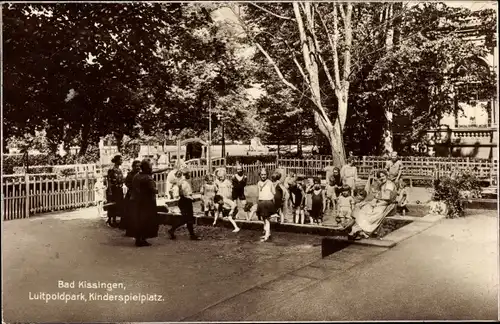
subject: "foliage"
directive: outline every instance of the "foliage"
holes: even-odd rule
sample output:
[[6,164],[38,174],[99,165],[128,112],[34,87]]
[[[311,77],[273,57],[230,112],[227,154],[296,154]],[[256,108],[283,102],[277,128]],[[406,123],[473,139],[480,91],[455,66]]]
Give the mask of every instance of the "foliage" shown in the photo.
[[261,138],[264,142],[274,144],[282,144],[299,143],[301,138],[303,138],[303,130],[309,128],[314,127],[314,121],[311,114],[305,111],[308,104],[310,104],[308,100],[295,97],[290,89],[281,87],[278,79],[272,74],[268,74],[268,81],[265,85],[266,89],[266,93],[255,102],[255,106],[259,115],[261,123],[264,125]]
[[[52,168],[48,167],[46,169],[42,168],[29,168],[33,166],[48,166],[57,165],[80,164],[98,163],[99,159],[99,149],[95,146],[91,146],[83,157],[77,154],[67,154],[61,157],[58,153],[36,154],[37,155],[29,154],[28,157],[28,169],[29,173],[37,173],[52,172]],[[26,169],[26,156],[21,154],[14,155],[4,155],[2,158],[2,174],[13,174],[16,169],[22,168],[22,173],[24,173]]]
[[236,165],[237,163],[244,164],[244,165],[257,163],[259,161],[262,163],[271,163],[276,162],[277,155],[269,155],[241,156],[233,156],[231,155],[227,157],[226,162],[229,165]]
[[492,71],[480,74],[481,69],[473,66],[459,75],[457,68],[467,62],[476,62],[490,51],[488,43],[473,43],[456,33],[463,27],[465,19],[481,16],[484,23],[480,26],[477,36],[492,37],[495,31],[486,18],[490,15],[490,21],[493,14],[490,10],[475,12],[462,8],[452,8],[440,3],[425,3],[411,8],[408,12],[408,17],[401,22],[402,40],[393,50],[380,57],[367,77],[365,89],[358,99],[379,113],[386,111],[394,115],[389,126],[396,134],[395,143],[397,151],[415,154],[410,148],[425,142],[427,130],[439,126],[442,115],[455,112],[455,99],[468,102],[475,93],[471,91],[460,91],[456,85],[457,81],[472,80],[480,81],[475,85],[484,97],[490,98],[495,95],[496,78]]
[[[21,167],[25,166],[26,160],[26,156],[22,155],[2,155],[2,174],[13,174],[16,167]],[[46,154],[40,154],[38,155],[29,155],[28,160],[30,165],[48,165],[48,158]]]
[[21,154],[25,154],[32,150],[40,151],[38,152],[43,153],[47,153],[49,150],[49,144],[47,138],[43,132],[35,132],[35,134],[26,133],[20,136],[13,136],[9,138],[5,141],[7,148],[17,148]]
[[244,88],[246,83],[241,61],[236,58],[225,34],[218,33],[219,28],[210,15],[211,4],[142,3],[108,4],[67,3],[63,4],[9,4],[3,9],[4,69],[4,134],[6,138],[45,129],[49,140],[57,144],[81,146],[80,155],[84,155],[89,146],[97,143],[100,137],[113,133],[119,139],[126,135],[137,137],[142,133],[149,134],[164,133],[166,129],[177,131],[187,126],[198,129],[207,124],[207,114],[200,114],[200,109],[207,111],[208,97],[216,101],[219,97]]
[[[425,130],[438,124],[440,117],[452,109],[450,94],[454,91],[453,87],[454,71],[451,65],[472,56],[481,56],[495,43],[496,17],[492,10],[471,11],[466,8],[449,7],[443,3],[376,3],[353,3],[351,25],[353,38],[350,55],[351,61],[348,82],[346,121],[342,129],[346,151],[352,151],[357,155],[382,154],[387,148],[383,140],[394,132],[396,149],[413,155],[412,145],[423,140]],[[342,66],[346,67],[345,55],[338,55],[339,70],[328,42],[336,37],[338,53],[346,53],[345,48],[348,24],[339,17],[346,13],[346,5],[339,5],[335,14],[335,6],[330,3],[312,4],[312,15],[304,19],[315,27],[308,27],[306,40],[300,39],[300,31],[293,5],[288,3],[270,4],[256,4],[248,3],[240,16],[245,24],[249,42],[265,49],[257,52],[253,59],[258,65],[256,77],[268,93],[278,104],[274,105],[271,99],[266,99],[268,108],[259,111],[267,125],[266,132],[290,139],[292,134],[271,131],[274,125],[293,123],[289,115],[293,108],[302,110],[304,115],[313,116],[317,128],[321,129],[321,122],[315,115],[319,104],[325,109],[330,120],[336,120],[341,101],[336,90],[345,88],[332,87],[327,72],[342,74]],[[479,22],[476,37],[486,36],[484,44],[472,44],[458,34],[465,20],[473,18]],[[309,44],[309,52],[317,69],[310,68],[301,53],[311,38],[317,41],[318,52]],[[495,77],[491,74],[481,78],[481,86],[485,93],[494,94]],[[314,102],[314,85],[309,81],[317,72],[321,102]],[[297,106],[300,97],[310,104]],[[472,77],[476,69],[471,68],[468,77]],[[307,6],[303,3],[299,3],[300,11]],[[331,139],[326,136],[327,144],[331,146]],[[327,28],[322,28],[323,19]],[[285,81],[295,86],[294,90]],[[284,93],[288,99],[283,100]]]
[[480,183],[474,175],[469,173],[465,173],[456,175],[443,177],[434,181],[432,200],[445,202],[448,209],[447,217],[452,218],[463,216],[468,202],[472,197],[480,197],[481,191]]

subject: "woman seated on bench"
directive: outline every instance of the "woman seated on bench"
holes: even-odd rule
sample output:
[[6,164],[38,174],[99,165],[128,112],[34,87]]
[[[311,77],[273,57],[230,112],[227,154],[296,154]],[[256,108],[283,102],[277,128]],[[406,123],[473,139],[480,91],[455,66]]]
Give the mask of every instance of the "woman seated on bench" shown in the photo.
[[391,213],[396,206],[396,202],[397,190],[396,186],[388,177],[387,171],[382,170],[377,172],[378,181],[380,185],[379,191],[374,198],[360,208],[353,211],[353,217],[355,218],[355,222],[352,227],[350,232],[348,235],[350,239],[355,239],[368,238],[381,224],[385,217]]

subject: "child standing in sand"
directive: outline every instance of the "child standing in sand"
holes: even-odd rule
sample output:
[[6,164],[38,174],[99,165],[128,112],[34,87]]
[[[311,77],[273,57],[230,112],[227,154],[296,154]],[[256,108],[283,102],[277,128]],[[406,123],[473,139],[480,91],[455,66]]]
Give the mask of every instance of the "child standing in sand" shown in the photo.
[[202,202],[202,208],[206,217],[210,213],[214,218],[215,216],[215,207],[214,198],[216,194],[217,188],[213,181],[213,175],[210,174],[205,177],[205,182],[201,188]]
[[351,194],[351,189],[348,185],[344,185],[342,188],[341,194],[338,199],[338,213],[337,220],[341,225],[345,225],[349,221],[352,219],[352,211],[354,207],[354,200]]
[[104,217],[104,212],[103,208],[104,202],[104,192],[106,188],[104,184],[103,177],[100,175],[98,175],[94,186],[95,194],[95,200],[97,207],[98,216],[100,217]]
[[309,193],[311,197],[310,221],[311,224],[316,223],[322,225],[323,216],[325,211],[326,205],[326,195],[324,191],[321,187],[321,180],[318,178],[314,178],[313,183],[313,187],[309,189]]
[[397,208],[399,213],[403,216],[406,216],[406,213],[409,211],[407,207],[408,199],[408,189],[404,180],[400,180],[400,186],[397,200],[398,204]]

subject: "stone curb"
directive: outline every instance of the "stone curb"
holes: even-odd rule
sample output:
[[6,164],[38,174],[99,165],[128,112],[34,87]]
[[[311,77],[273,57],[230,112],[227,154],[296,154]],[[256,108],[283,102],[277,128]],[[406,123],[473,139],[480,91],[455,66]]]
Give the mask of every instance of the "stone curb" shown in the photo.
[[[347,231],[325,226],[319,226],[304,224],[285,223],[283,224],[271,222],[271,227],[272,231],[323,236],[336,240],[347,241]],[[366,239],[351,241],[352,244],[390,248],[396,245],[396,243],[390,240],[382,239]],[[241,229],[251,230],[255,230],[259,231],[262,230],[262,222],[258,221],[249,221],[236,219],[235,221]],[[197,225],[210,226],[213,224],[213,218],[199,214],[195,215]],[[218,227],[232,228],[232,224],[227,220],[223,220],[216,223]],[[179,217],[171,214],[166,217]],[[171,224],[171,220],[167,219],[166,223]]]

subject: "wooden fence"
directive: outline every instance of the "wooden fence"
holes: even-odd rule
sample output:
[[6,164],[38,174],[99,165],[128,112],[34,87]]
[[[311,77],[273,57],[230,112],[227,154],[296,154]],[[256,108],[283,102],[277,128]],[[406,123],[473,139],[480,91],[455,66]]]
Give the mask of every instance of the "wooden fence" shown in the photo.
[[[265,168],[268,174],[269,175],[276,170],[277,166],[276,163],[255,163],[250,165],[242,165],[243,171],[246,176],[247,174],[247,184],[252,185],[256,184],[260,179],[260,172],[262,168]],[[230,177],[236,173],[236,166],[226,166],[227,171],[227,175]]]
[[54,174],[28,174],[24,175],[7,175],[3,176],[2,192],[3,212],[3,216],[4,220],[27,218],[31,215],[39,213],[70,209],[89,206],[95,203],[95,195],[94,186],[96,178],[92,177],[86,177],[82,178],[72,177],[61,178]]
[[[469,158],[447,158],[425,157],[401,157],[402,162],[404,167],[402,176],[411,179],[427,179],[439,176],[450,175],[456,172],[473,172],[480,180],[487,181],[493,184],[497,183],[498,160],[479,159]],[[279,167],[286,169],[289,172],[293,172],[301,176],[307,177],[324,176],[324,168],[332,165],[331,158],[319,157],[315,159],[292,159],[280,158],[277,162]],[[367,178],[371,171],[384,169],[388,158],[374,156],[356,157],[355,164],[358,169],[358,176],[362,178]]]
[[[90,206],[95,204],[95,190],[96,174],[95,170],[88,169],[69,176],[62,176],[58,173],[15,175],[3,175],[2,186],[3,220],[26,218],[35,214]],[[403,178],[412,180],[419,179],[432,179],[439,175],[444,175],[459,171],[473,171],[481,180],[489,180],[496,184],[498,165],[497,161],[470,159],[409,158],[402,157],[404,167]],[[323,176],[325,167],[331,165],[331,160],[324,158],[306,160],[302,159],[280,159],[275,163],[242,165],[244,171],[248,178],[248,184],[252,185],[258,182],[260,169],[265,167],[270,175],[277,167],[285,169],[287,173],[294,172],[299,175],[307,177]],[[357,160],[358,173],[361,178],[367,178],[371,171],[384,168],[386,159],[378,157],[364,157]],[[198,193],[208,172],[205,166],[190,166],[192,190]],[[168,170],[153,175],[157,184],[158,196],[164,198],[166,194]],[[236,170],[236,166],[226,166],[228,176],[232,176]],[[105,179],[106,173],[100,173]],[[125,174],[129,170],[124,170]]]

